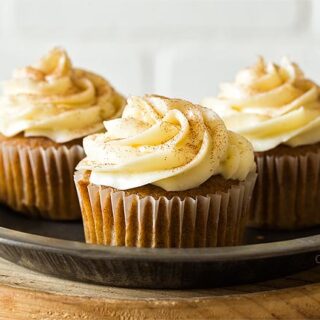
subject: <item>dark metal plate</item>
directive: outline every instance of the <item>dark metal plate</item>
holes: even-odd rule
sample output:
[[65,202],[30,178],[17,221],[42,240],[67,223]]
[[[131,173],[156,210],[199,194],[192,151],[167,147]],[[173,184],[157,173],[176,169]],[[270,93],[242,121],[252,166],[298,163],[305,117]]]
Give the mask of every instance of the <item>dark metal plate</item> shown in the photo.
[[246,237],[246,245],[235,247],[195,249],[145,249],[88,245],[83,242],[83,235],[82,224],[78,222],[73,223],[53,222],[41,220],[30,220],[16,213],[5,207],[0,206],[0,256],[15,263],[33,270],[63,278],[115,286],[153,288],[177,288],[208,287],[239,284],[269,279],[282,276],[312,267],[320,263],[320,228],[316,228],[298,232],[273,232],[248,229]]

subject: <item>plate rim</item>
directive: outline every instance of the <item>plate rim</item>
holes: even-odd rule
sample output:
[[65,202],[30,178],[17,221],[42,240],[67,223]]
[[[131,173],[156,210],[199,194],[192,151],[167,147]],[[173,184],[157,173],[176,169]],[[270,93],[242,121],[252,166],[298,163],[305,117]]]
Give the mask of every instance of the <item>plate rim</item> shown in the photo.
[[4,227],[0,227],[0,245],[8,245],[32,250],[45,251],[79,257],[78,258],[116,260],[114,259],[160,261],[198,262],[233,261],[252,260],[316,252],[320,252],[320,234],[292,239],[273,242],[235,246],[225,247],[199,248],[144,248],[112,246],[89,244],[83,242],[60,239],[27,233]]

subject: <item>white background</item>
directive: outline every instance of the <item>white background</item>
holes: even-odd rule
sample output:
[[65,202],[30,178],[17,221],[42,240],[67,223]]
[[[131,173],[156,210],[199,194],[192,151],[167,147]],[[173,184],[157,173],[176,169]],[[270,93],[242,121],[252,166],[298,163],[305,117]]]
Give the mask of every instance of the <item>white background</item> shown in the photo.
[[0,80],[9,78],[13,68],[33,63],[44,53],[54,45],[64,46],[69,52],[74,65],[93,70],[105,76],[120,91],[126,95],[149,93],[156,93],[174,97],[186,98],[196,102],[204,96],[213,95],[217,92],[219,82],[233,79],[237,70],[254,62],[257,55],[261,54],[272,60],[279,61],[283,55],[287,55],[293,60],[299,63],[309,77],[320,82],[320,0],[0,0]]

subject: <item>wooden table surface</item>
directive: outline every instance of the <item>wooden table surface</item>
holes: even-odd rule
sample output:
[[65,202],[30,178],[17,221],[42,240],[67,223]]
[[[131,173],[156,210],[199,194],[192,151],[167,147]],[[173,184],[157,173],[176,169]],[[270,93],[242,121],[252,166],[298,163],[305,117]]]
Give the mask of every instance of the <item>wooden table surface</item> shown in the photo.
[[238,319],[320,319],[320,267],[281,279],[255,284],[206,290],[170,291],[114,288],[81,283],[53,278],[36,273],[0,259],[0,319],[11,320],[58,320],[81,319],[85,320],[98,319],[121,319],[125,320],[134,319]]

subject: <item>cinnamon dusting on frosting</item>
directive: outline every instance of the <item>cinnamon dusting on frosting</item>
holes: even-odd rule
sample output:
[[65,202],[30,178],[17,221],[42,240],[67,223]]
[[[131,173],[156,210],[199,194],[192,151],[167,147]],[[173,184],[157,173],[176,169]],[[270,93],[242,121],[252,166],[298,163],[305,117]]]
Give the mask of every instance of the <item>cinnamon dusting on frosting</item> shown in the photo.
[[253,144],[255,151],[266,151],[283,144],[293,147],[320,142],[320,98],[318,85],[305,77],[298,65],[283,57],[281,64],[265,63],[264,58],[259,58],[256,64],[239,72],[233,83],[225,83],[221,85],[218,98],[208,98],[203,101],[203,105],[216,111],[224,120],[228,128],[243,135]]
[[150,95],[142,97],[130,97],[124,110],[122,118],[104,122],[107,132],[103,134],[92,135],[84,139],[84,147],[87,157],[81,161],[77,168],[79,170],[91,170],[91,183],[105,185],[124,190],[144,185],[151,183],[168,191],[186,190],[199,186],[213,175],[221,174],[227,179],[236,179],[243,180],[254,167],[253,151],[251,145],[243,138],[226,130],[224,123],[215,113],[210,110],[180,99],[171,99],[159,96]]
[[115,91],[105,79],[91,72],[80,69],[73,68],[70,58],[63,49],[54,48],[35,65],[15,70],[12,79],[5,82],[3,86],[3,94],[0,100],[0,133],[8,137],[22,133],[26,136],[44,136],[60,143],[73,140],[95,132],[103,130],[102,121],[106,119],[110,119],[121,115],[124,103],[123,97]]

